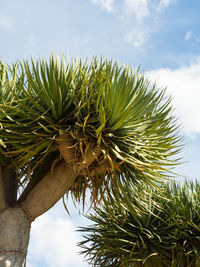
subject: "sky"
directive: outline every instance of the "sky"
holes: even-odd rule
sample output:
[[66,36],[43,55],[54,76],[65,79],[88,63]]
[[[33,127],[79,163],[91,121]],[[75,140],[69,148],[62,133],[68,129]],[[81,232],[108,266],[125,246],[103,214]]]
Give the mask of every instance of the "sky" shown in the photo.
[[[200,178],[199,166],[200,162],[200,72],[200,1],[196,0],[84,0],[17,0],[0,0],[0,59],[5,63],[11,64],[19,60],[41,57],[48,58],[51,53],[63,54],[70,59],[76,57],[83,58],[95,56],[116,60],[121,64],[127,64],[132,68],[140,67],[152,81],[156,81],[159,88],[167,87],[167,94],[172,95],[172,102],[181,125],[181,133],[184,137],[185,146],[182,153],[184,164],[175,169],[181,180],[185,177],[191,179]],[[86,225],[90,222],[75,210],[70,200],[68,206],[71,212],[71,217],[67,214],[60,202],[47,213],[38,218],[32,225],[30,247],[29,245],[27,267],[80,267],[89,266],[78,253],[79,249],[75,244],[83,238],[75,230],[80,226]]]

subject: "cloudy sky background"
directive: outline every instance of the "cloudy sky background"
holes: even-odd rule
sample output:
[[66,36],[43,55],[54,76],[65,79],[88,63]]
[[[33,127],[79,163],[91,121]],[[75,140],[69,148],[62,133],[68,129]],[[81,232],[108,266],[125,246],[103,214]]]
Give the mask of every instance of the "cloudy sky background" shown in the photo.
[[[40,57],[48,58],[51,53],[63,54],[68,58],[79,57],[83,58],[95,56],[102,56],[109,59],[118,60],[120,64],[127,64],[133,68],[140,66],[152,80],[156,80],[159,87],[167,87],[168,94],[172,95],[174,106],[182,124],[182,133],[185,138],[185,147],[183,154],[186,163],[176,169],[181,177],[200,178],[200,87],[200,19],[199,15],[200,7],[200,2],[196,0],[84,0],[16,0],[0,0],[0,58],[3,62],[11,64],[17,60]],[[28,262],[27,267],[77,267],[88,266],[77,253],[78,249],[76,244],[80,239],[79,234],[74,231],[76,227],[85,225],[89,222],[75,210],[70,201],[69,206],[71,218],[67,214],[60,202],[50,211],[36,220],[32,226],[31,240],[28,255]]]

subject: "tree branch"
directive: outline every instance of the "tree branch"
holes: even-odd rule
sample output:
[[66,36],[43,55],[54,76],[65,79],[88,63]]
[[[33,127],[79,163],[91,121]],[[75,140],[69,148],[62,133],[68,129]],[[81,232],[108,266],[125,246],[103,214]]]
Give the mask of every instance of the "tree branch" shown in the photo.
[[49,171],[45,176],[33,189],[29,194],[25,200],[21,203],[21,207],[28,216],[31,221],[32,221],[37,217],[41,215],[51,208],[70,188],[73,184],[77,176],[75,173],[74,167],[71,163],[70,167],[65,161],[60,162],[54,169]]
[[48,172],[52,165],[55,160],[55,155],[51,155],[46,158],[44,163],[38,166],[33,172],[33,173],[30,178],[29,181],[23,191],[19,197],[20,198],[16,201],[19,203],[23,202],[26,198],[30,192],[42,179]]
[[54,168],[54,164],[51,169],[41,180],[29,193],[27,197],[20,203],[21,207],[29,217],[30,220],[32,221],[37,217],[41,215],[51,208],[73,185],[77,177],[83,169],[87,169],[92,163],[96,161],[102,152],[101,147],[99,146],[91,147],[90,144],[79,160],[75,158],[74,150],[73,146],[74,142],[70,135],[62,134],[58,142],[58,148],[64,160],[58,164]]
[[17,178],[15,170],[11,167],[7,167],[3,168],[3,178],[4,188],[5,196],[5,200],[9,207],[10,206],[14,206],[16,204],[17,198]]
[[8,206],[5,199],[4,183],[3,180],[2,168],[0,165],[0,212],[4,211],[7,207]]

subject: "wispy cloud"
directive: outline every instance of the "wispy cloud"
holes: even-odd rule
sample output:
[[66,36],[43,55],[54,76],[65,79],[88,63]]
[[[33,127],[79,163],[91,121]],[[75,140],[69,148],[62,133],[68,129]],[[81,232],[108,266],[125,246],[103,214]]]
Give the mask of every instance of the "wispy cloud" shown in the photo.
[[158,5],[157,7],[157,11],[159,12],[163,10],[165,8],[172,4],[176,3],[177,0],[161,0]]
[[172,4],[176,2],[176,0],[153,0],[155,1],[149,0],[125,0],[118,2],[114,0],[90,0],[95,4],[101,8],[108,12],[113,12],[118,20],[121,20],[121,25],[124,32],[124,41],[128,43],[137,48],[142,48],[147,41],[148,41],[152,34],[156,33],[159,29],[159,21],[161,16],[161,12],[166,8]]
[[192,37],[192,32],[188,31],[189,32],[186,32],[185,36],[185,40],[191,39]]
[[141,21],[146,17],[149,15],[148,2],[148,0],[125,0],[124,3],[124,5],[123,16],[127,18],[127,17],[129,18],[133,16],[140,22]]
[[113,5],[115,0],[92,0],[92,2],[101,8],[109,12],[114,12],[114,8]]
[[129,31],[125,36],[125,41],[137,48],[142,48],[149,39],[151,35],[159,31],[160,26],[161,12],[163,10],[171,4],[176,2],[176,0],[162,0],[158,1],[146,0],[125,0],[124,5],[122,17],[126,21],[126,25]]
[[183,39],[188,40],[192,38],[192,33],[193,32],[189,31],[187,33],[186,31],[185,38]]
[[140,31],[137,29],[131,31],[125,35],[124,40],[128,43],[132,45],[137,48],[140,48],[146,43],[153,31],[153,29],[149,28],[148,28],[144,30],[141,26],[141,30]]
[[151,71],[149,74],[150,78],[156,81],[158,86],[165,87],[167,86],[167,92],[172,96],[172,100],[178,114],[183,125],[184,129],[183,129],[185,134],[191,137],[195,137],[195,136],[200,134],[200,107],[199,103],[200,95],[200,57],[197,62],[193,63],[189,66],[182,67],[176,70],[172,70],[167,68],[163,68]]

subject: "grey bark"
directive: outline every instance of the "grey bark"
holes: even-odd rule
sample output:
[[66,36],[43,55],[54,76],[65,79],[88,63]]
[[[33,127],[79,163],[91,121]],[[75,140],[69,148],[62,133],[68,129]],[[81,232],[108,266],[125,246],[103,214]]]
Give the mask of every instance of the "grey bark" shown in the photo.
[[66,159],[66,153],[68,153],[74,148],[67,145],[67,150],[65,149],[60,151],[62,156],[66,161],[63,160],[57,164],[53,164],[52,167],[27,195],[19,201],[16,201],[16,177],[12,170],[6,170],[5,174],[7,179],[3,176],[0,167],[0,267],[25,267],[26,256],[29,239],[31,222],[36,218],[44,213],[52,207],[73,185],[77,177],[84,169],[88,169],[92,163],[96,160],[101,153],[101,148],[97,146],[97,147],[85,152],[82,158],[77,162]]
[[[98,157],[101,153],[101,149],[100,146],[97,146],[87,152],[84,157],[80,159],[80,162],[74,162],[68,163],[64,160],[54,167],[53,165],[51,169],[44,177],[33,189],[28,195],[26,199],[20,203],[22,208],[29,217],[30,221],[32,221],[36,218],[44,213],[52,207],[73,185],[77,177],[81,171],[89,167]],[[61,156],[65,159],[66,148],[63,154],[61,150]],[[67,155],[70,153],[67,151]]]
[[70,189],[74,182],[77,176],[75,172],[74,166],[66,164],[67,163],[63,161],[56,166],[56,167],[51,169],[39,183],[33,189],[29,194],[25,200],[20,204],[21,207],[29,217],[30,221],[32,221],[36,218],[44,213],[48,210]]
[[13,208],[8,208],[4,211],[0,213],[0,267],[25,267],[26,256],[29,239],[30,229],[30,221],[28,217],[20,207]]

